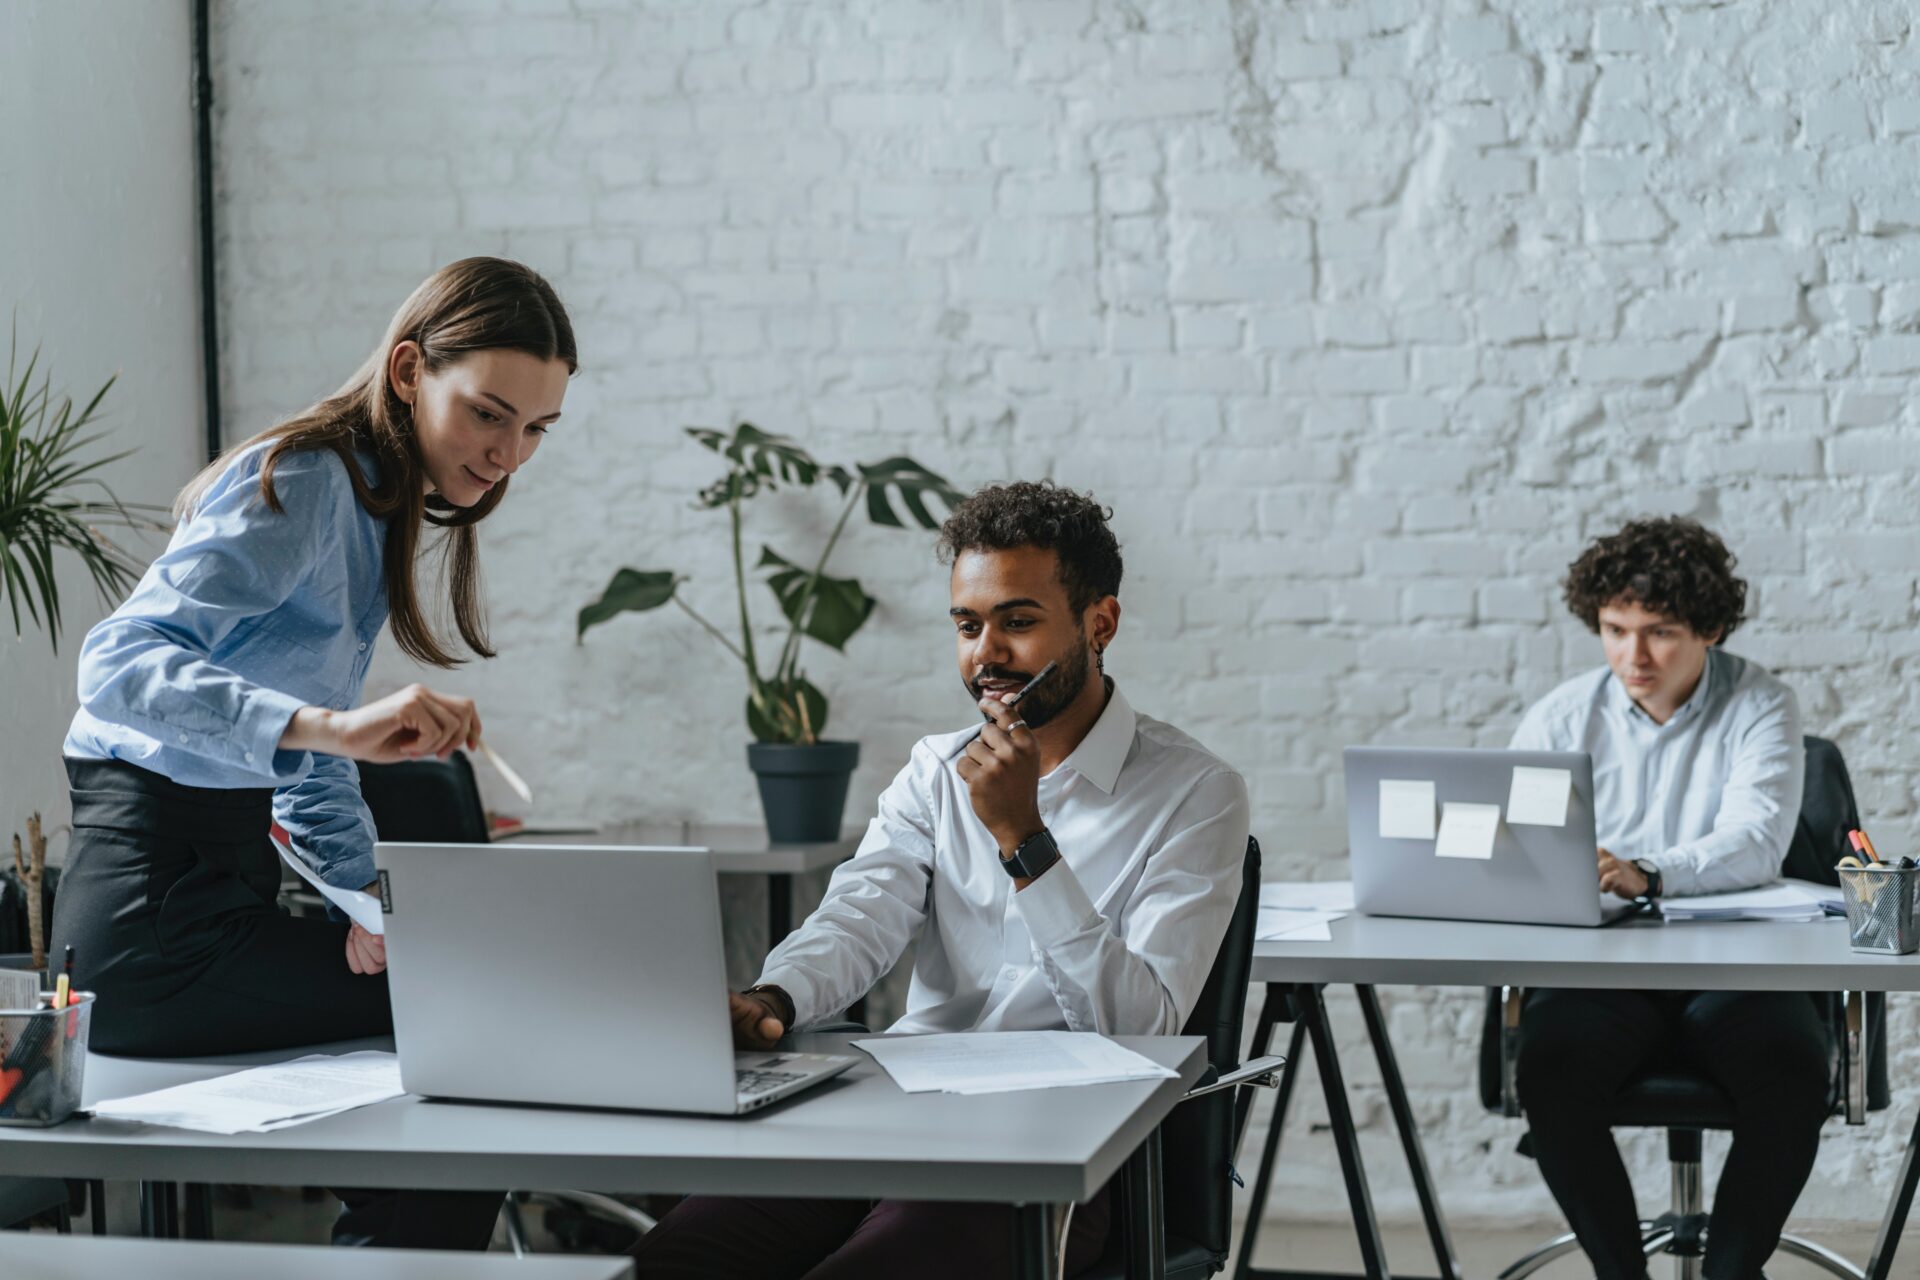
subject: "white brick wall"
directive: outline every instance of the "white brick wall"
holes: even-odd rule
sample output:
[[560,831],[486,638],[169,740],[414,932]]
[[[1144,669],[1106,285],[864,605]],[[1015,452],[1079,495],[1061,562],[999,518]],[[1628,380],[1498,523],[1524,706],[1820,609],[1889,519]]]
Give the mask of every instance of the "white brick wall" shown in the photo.
[[[1569,0],[1162,3],[479,3],[418,9],[312,1],[217,7],[227,389],[233,430],[248,431],[330,389],[362,355],[401,296],[435,264],[473,251],[513,254],[549,273],[575,312],[585,361],[563,424],[486,534],[500,661],[446,682],[482,695],[493,738],[560,810],[727,817],[752,812],[737,678],[693,629],[665,616],[620,622],[574,647],[571,616],[620,563],[693,572],[695,599],[724,607],[720,525],[687,502],[711,469],[677,429],[747,418],[847,460],[907,451],[965,483],[1047,474],[1110,500],[1128,553],[1127,621],[1111,665],[1141,707],[1181,724],[1246,769],[1274,874],[1334,874],[1343,840],[1338,748],[1359,741],[1502,744],[1526,701],[1597,659],[1596,645],[1557,605],[1557,577],[1583,540],[1638,512],[1689,512],[1725,532],[1753,583],[1755,620],[1734,646],[1795,683],[1812,728],[1841,741],[1882,847],[1915,845],[1920,711],[1905,691],[1912,662],[1920,441],[1905,380],[1920,367],[1920,104],[1906,7],[1858,0],[1598,6]],[[885,602],[847,659],[813,659],[842,731],[866,744],[854,805],[864,808],[918,734],[964,720],[941,622],[945,587],[922,538],[861,529],[844,560]],[[1482,1116],[1470,1088],[1475,992],[1395,992],[1393,1021],[1448,1204],[1457,1215],[1541,1212],[1549,1204],[1508,1123]],[[1891,1171],[1903,1131],[1831,1131],[1803,1215],[1864,1216],[1856,1188]],[[1328,1152],[1304,1132],[1289,1140],[1281,1197],[1290,1214],[1336,1208]],[[1385,1114],[1354,1057],[1383,1204],[1407,1212]],[[797,500],[754,513],[777,546],[819,535],[826,512]],[[1920,1019],[1899,1003],[1896,1080],[1920,1069]],[[1647,1204],[1665,1194],[1657,1137],[1630,1143]]]

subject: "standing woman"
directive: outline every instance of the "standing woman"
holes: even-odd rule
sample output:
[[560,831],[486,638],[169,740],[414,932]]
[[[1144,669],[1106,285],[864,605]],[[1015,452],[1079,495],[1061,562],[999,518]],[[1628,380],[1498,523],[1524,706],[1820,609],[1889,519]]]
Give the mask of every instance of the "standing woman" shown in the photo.
[[383,940],[344,923],[287,916],[276,905],[282,867],[267,832],[277,818],[302,860],[329,884],[360,889],[374,881],[374,829],[353,762],[443,756],[481,736],[474,703],[417,685],[358,707],[375,639],[388,621],[398,647],[415,660],[448,669],[461,663],[435,632],[415,579],[425,524],[442,527],[437,548],[453,621],[468,651],[491,658],[481,601],[475,525],[494,510],[555,419],[577,360],[571,323],[549,283],[522,264],[476,256],[442,268],[412,292],[364,366],[334,395],[226,453],[180,494],[174,537],[125,603],[87,635],[79,664],[80,707],[65,743],[74,829],[52,921],[55,947],[73,947],[76,984],[97,993],[92,1048],[136,1056],[198,1056],[280,1048],[390,1032]]

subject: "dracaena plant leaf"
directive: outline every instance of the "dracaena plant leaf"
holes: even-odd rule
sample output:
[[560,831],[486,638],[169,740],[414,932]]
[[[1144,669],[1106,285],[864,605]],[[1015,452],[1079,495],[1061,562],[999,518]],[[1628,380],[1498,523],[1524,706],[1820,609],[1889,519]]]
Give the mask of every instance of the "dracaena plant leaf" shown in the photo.
[[162,529],[155,506],[121,502],[99,473],[131,452],[100,453],[96,449],[104,434],[94,429],[98,407],[115,380],[110,379],[77,411],[71,397],[55,397],[44,371],[36,386],[37,350],[20,372],[16,347],[11,349],[7,377],[0,385],[0,591],[17,637],[23,630],[22,606],[28,619],[45,628],[56,652],[60,634],[62,607],[53,552],[63,548],[80,558],[102,600],[110,604],[137,580],[142,566],[103,531],[111,526],[145,532]]
[[774,570],[766,580],[790,624],[800,626],[805,634],[843,652],[847,641],[866,621],[878,602],[863,591],[857,580],[814,575],[784,559],[770,548],[764,547],[757,568]]

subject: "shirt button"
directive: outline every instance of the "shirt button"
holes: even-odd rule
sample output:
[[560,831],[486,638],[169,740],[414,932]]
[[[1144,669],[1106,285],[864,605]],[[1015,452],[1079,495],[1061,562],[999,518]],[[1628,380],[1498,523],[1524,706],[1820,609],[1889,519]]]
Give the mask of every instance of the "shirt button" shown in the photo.
[[368,646],[364,641],[358,644],[358,651],[365,652]]
[[244,754],[244,758],[246,762],[251,763],[255,760],[254,753],[250,751],[246,751]]
[[178,735],[178,739],[180,743],[184,744],[189,742],[189,735],[183,732]]

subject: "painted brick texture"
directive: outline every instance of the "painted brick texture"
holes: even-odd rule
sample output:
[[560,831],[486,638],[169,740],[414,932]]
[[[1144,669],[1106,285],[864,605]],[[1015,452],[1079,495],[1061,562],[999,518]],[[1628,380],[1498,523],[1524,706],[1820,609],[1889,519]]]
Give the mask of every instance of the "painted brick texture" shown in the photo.
[[[665,615],[623,621],[574,644],[571,616],[620,564],[690,573],[694,600],[724,615],[728,599],[720,524],[688,501],[714,469],[678,428],[748,419],[845,461],[908,452],[965,484],[1048,475],[1110,501],[1127,553],[1126,622],[1110,666],[1140,707],[1183,726],[1246,770],[1272,875],[1338,875],[1344,840],[1338,750],[1349,743],[1503,744],[1525,704],[1599,655],[1557,602],[1557,578],[1582,541],[1636,513],[1692,513],[1725,533],[1753,585],[1753,620],[1732,645],[1795,684],[1811,730],[1839,740],[1880,845],[1909,850],[1920,835],[1920,706],[1913,694],[1920,443],[1908,381],[1920,367],[1920,92],[1907,7],[1854,0],[1760,4],[1355,1],[628,4],[549,0],[413,8],[307,0],[216,6],[226,398],[237,435],[326,393],[362,358],[402,295],[436,264],[476,251],[514,255],[548,273],[574,312],[584,359],[564,420],[484,536],[499,660],[440,682],[481,696],[491,737],[560,812],[730,818],[753,814],[737,677],[692,625]],[[863,810],[920,734],[964,722],[928,538],[861,529],[842,560],[884,603],[845,659],[820,654],[811,673],[835,698],[835,730],[865,744],[852,807]],[[1464,1218],[1551,1210],[1513,1123],[1483,1115],[1470,1088],[1478,993],[1396,991],[1390,1015],[1449,1209]],[[1831,1130],[1802,1216],[1867,1217],[1851,1189],[1892,1171],[1904,1129]],[[1275,1203],[1288,1216],[1337,1212],[1339,1191],[1306,1088]],[[1384,1210],[1412,1214],[1385,1111],[1349,1016],[1350,1061]],[[768,543],[802,547],[824,533],[828,504],[782,497],[754,515]],[[1652,1133],[1627,1139],[1645,1206],[1665,1200],[1664,1149]],[[1920,1070],[1920,1018],[1896,1001],[1896,1082]],[[388,653],[375,683],[413,677]]]

